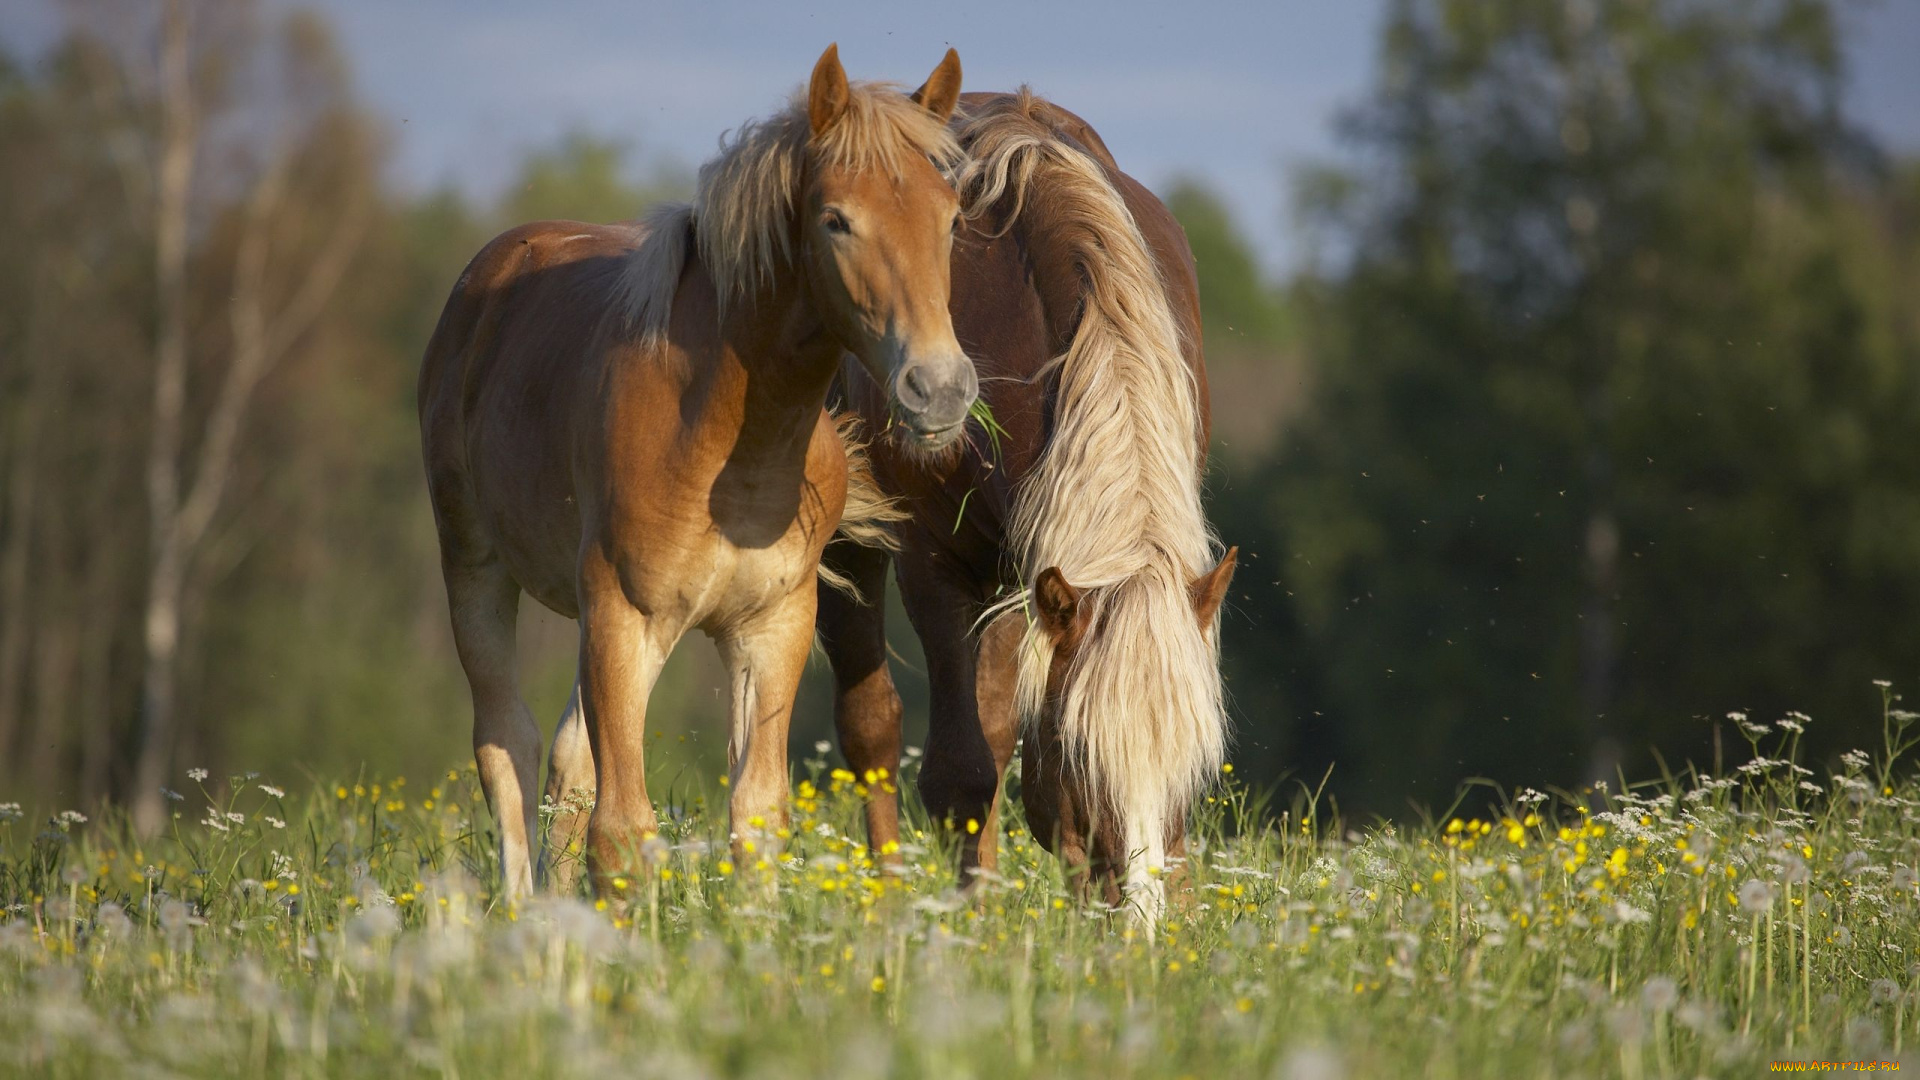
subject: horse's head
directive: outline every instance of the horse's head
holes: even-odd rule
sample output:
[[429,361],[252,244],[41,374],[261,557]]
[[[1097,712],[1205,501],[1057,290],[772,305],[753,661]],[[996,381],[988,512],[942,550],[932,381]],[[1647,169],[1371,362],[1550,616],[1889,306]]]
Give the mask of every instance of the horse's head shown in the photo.
[[[886,390],[918,449],[937,450],[959,435],[978,390],[974,366],[957,343],[948,309],[951,249],[960,214],[959,200],[941,166],[910,146],[870,148],[869,152],[833,152],[835,140],[874,139],[877,126],[849,116],[850,111],[874,107],[877,98],[853,94],[833,45],[816,64],[808,91],[807,108],[813,144],[824,151],[809,155],[814,165],[799,221],[800,250],[824,324]],[[910,100],[927,115],[920,121],[944,127],[958,100],[962,68],[952,49]]]
[[1086,888],[1109,904],[1129,903],[1150,923],[1161,910],[1167,857],[1182,848],[1188,805],[1218,765],[1226,740],[1217,673],[1216,617],[1235,568],[1238,549],[1229,549],[1216,567],[1187,582],[1156,582],[1142,577],[1099,589],[1078,589],[1056,567],[1043,571],[1032,586],[1031,662],[1045,664],[1044,698],[1030,711],[1023,744],[1023,801],[1034,836],[1071,866],[1087,868]]

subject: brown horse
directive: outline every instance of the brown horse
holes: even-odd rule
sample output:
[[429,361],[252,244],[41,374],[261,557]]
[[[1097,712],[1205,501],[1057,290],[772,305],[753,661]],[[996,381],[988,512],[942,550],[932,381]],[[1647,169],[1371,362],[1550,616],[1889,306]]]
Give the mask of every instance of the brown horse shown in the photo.
[[[933,713],[919,789],[934,818],[960,824],[962,871],[994,867],[998,788],[1024,718],[1023,798],[1033,832],[1113,904],[1128,900],[1150,920],[1161,909],[1168,858],[1182,851],[1188,803],[1219,769],[1227,736],[1217,653],[1217,612],[1234,567],[1233,550],[1220,557],[1202,510],[1201,491],[1209,424],[1195,273],[1183,231],[1155,196],[1118,169],[1101,139],[1082,119],[1023,91],[1016,95],[966,95],[955,131],[970,158],[963,184],[970,220],[954,250],[952,312],[958,337],[976,364],[998,431],[970,424],[968,439],[936,457],[914,453],[909,439],[880,440],[873,449],[875,476],[913,515],[898,527],[897,577],[906,609],[926,652]],[[820,631],[837,680],[836,719],[843,749],[855,771],[877,773],[898,763],[901,707],[886,665],[881,607],[888,552],[835,544],[826,557],[869,601],[822,592]],[[844,380],[847,403],[878,426],[886,415],[885,395],[850,366]],[[884,797],[868,805],[870,842],[884,854],[898,838],[897,805]]]
[[731,819],[736,847],[785,821],[788,720],[814,628],[816,567],[847,501],[848,459],[823,402],[844,352],[858,358],[922,453],[956,439],[977,386],[948,316],[949,257],[959,206],[951,181],[960,151],[945,124],[959,96],[960,64],[952,51],[910,98],[883,84],[849,84],[832,46],[816,65],[808,90],[783,113],[741,129],[701,171],[694,203],[657,210],[638,224],[536,223],[511,230],[485,246],[460,277],[427,351],[418,389],[423,442],[455,637],[474,700],[474,743],[481,781],[498,826],[506,894],[530,892],[540,731],[517,691],[513,645],[520,592],[580,622],[580,660],[574,696],[554,736],[547,796],[562,806],[542,867],[566,877],[552,856],[577,840],[584,802],[598,796],[584,830],[596,888],[638,865],[638,844],[658,827],[642,773],[645,703],[675,642],[696,626],[717,642],[730,678]]

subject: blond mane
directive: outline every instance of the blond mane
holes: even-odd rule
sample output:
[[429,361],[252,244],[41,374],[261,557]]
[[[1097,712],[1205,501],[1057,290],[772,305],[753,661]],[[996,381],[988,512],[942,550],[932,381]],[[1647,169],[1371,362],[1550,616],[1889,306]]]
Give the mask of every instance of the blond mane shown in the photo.
[[850,100],[842,116],[818,139],[811,134],[803,89],[783,111],[763,120],[749,122],[722,140],[720,152],[700,169],[693,203],[663,206],[647,214],[645,235],[631,256],[623,281],[628,321],[645,338],[664,338],[675,291],[687,258],[696,256],[714,281],[724,319],[729,308],[775,280],[792,264],[795,217],[809,165],[865,170],[880,169],[897,179],[915,158],[928,160],[949,176],[961,160],[961,149],[947,126],[889,82],[851,83]]
[[[1215,626],[1201,627],[1194,615],[1188,585],[1215,564],[1219,548],[1202,511],[1198,388],[1181,350],[1182,339],[1155,262],[1133,217],[1099,163],[1060,137],[1035,113],[1044,106],[1025,89],[1010,104],[969,119],[960,136],[969,154],[961,188],[974,211],[1011,198],[1012,213],[1035,216],[1036,243],[1066,243],[1082,279],[1082,306],[1073,340],[1049,365],[1057,378],[1053,433],[1040,461],[1016,490],[1009,534],[1023,583],[1029,590],[1042,570],[1055,565],[1080,592],[1093,632],[1084,638],[1058,704],[1060,727],[1093,798],[1118,810],[1125,826],[1128,891],[1148,914],[1158,911],[1166,836],[1221,765],[1228,739]],[[1024,718],[1040,715],[1053,647],[1035,619],[1029,618],[1018,671],[1017,695]]]

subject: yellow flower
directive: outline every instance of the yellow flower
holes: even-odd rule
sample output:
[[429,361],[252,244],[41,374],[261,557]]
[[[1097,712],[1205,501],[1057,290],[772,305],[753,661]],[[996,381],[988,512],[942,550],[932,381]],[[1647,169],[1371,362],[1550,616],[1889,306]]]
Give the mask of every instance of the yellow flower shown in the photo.
[[979,833],[980,828],[980,824],[976,819],[969,818],[966,823],[967,832],[971,835]]
[[877,975],[870,981],[870,988],[873,993],[883,993],[886,987],[886,981],[884,977]]

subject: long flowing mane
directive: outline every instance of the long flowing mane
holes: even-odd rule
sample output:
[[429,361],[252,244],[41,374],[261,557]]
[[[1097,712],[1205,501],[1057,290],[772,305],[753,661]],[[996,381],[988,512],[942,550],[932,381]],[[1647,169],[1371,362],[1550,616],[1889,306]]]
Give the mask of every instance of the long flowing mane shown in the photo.
[[[1202,509],[1198,392],[1156,264],[1131,213],[1099,163],[1060,137],[1035,113],[1046,106],[1024,89],[1010,104],[971,118],[960,132],[969,157],[961,188],[975,210],[1012,198],[1013,213],[1037,216],[1027,242],[1065,244],[1082,279],[1082,305],[1072,342],[1049,366],[1057,380],[1053,433],[1041,459],[1016,490],[1010,532],[1021,580],[1029,590],[1042,570],[1055,565],[1080,591],[1091,625],[1058,701],[1061,728],[1091,789],[1108,800],[1126,825],[1129,887],[1147,886],[1146,871],[1163,863],[1166,829],[1219,769],[1228,734],[1218,664],[1217,626],[1200,627],[1192,609],[1188,584],[1213,565],[1218,548]],[[1024,717],[1036,717],[1044,702],[1052,647],[1031,617],[1019,665],[1017,694]]]
[[850,101],[840,119],[818,138],[812,137],[803,92],[796,94],[786,109],[772,117],[748,123],[723,139],[719,153],[700,169],[693,203],[662,206],[645,215],[643,237],[626,269],[623,281],[628,321],[644,338],[664,337],[675,290],[688,257],[696,254],[717,286],[723,320],[728,307],[772,281],[788,266],[793,256],[794,218],[809,165],[884,170],[896,178],[916,155],[951,173],[961,159],[961,149],[947,126],[889,82],[858,82],[850,85]]

